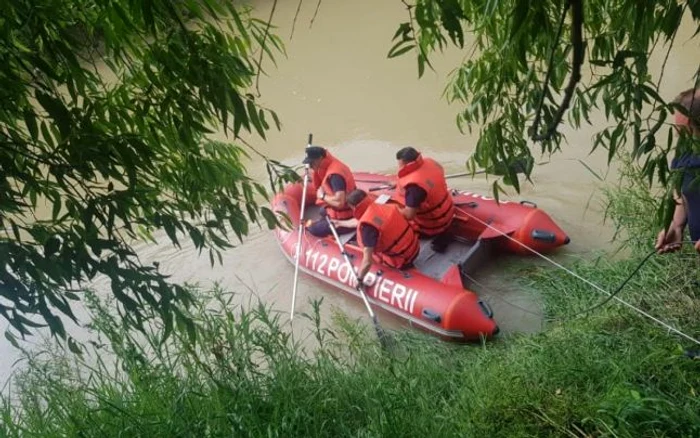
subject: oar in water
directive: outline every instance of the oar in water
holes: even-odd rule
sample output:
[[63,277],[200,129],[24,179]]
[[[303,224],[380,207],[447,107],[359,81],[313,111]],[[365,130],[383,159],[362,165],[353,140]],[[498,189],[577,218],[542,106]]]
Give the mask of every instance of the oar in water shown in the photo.
[[[505,163],[496,163],[493,167],[473,172],[467,171],[445,175],[445,179],[449,179],[459,177],[472,175],[485,174],[485,173],[502,176],[508,173],[506,169],[511,169],[517,173],[525,173],[532,168],[534,161],[531,157],[525,157],[513,161],[509,166]],[[370,188],[368,191],[386,190],[395,188],[397,184],[390,184],[392,185],[387,185]],[[358,182],[373,182],[371,181],[366,181],[358,180]],[[372,181],[376,183],[381,181]]]
[[372,320],[373,324],[381,345],[383,349],[387,350],[392,343],[389,336],[381,326],[376,315],[373,311],[366,295],[364,284],[360,281],[353,265],[349,258],[344,246],[340,239],[336,229],[331,219],[327,216],[325,216],[340,251],[349,267],[350,271],[354,277],[357,283],[357,288],[360,293],[369,314]]
[[[300,258],[300,252],[302,237],[305,231],[304,222],[304,217],[306,194],[309,177],[309,163],[305,163],[305,168],[304,172],[302,193],[299,223],[298,239],[297,241],[295,261],[295,268],[291,307],[290,320],[293,320],[295,305],[295,300],[297,289]],[[308,137],[308,141],[307,148],[311,146],[312,142],[312,134],[310,133]]]

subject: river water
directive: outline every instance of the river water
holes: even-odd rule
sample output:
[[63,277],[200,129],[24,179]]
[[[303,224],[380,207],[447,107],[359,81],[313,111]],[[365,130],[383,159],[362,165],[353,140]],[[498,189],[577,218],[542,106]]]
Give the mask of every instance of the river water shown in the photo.
[[[309,27],[317,2],[303,2],[291,40],[290,35],[298,2],[278,1],[273,22],[286,45],[287,57],[278,57],[276,66],[266,62],[267,76],[260,77],[261,102],[277,112],[283,124],[282,132],[270,132],[267,141],[250,140],[264,154],[290,165],[300,163],[308,133],[314,133],[314,144],[325,146],[354,170],[394,172],[394,153],[408,144],[443,163],[448,174],[461,171],[477,140],[478,126],[467,136],[459,132],[454,121],[460,106],[450,105],[441,97],[449,71],[458,65],[464,54],[455,50],[433,57],[436,72],[429,71],[418,81],[415,59],[409,55],[390,60],[386,58],[396,26],[408,17],[401,1],[343,0],[323,0],[313,26]],[[519,196],[511,190],[509,199],[534,201],[570,235],[572,242],[553,256],[563,263],[611,248],[612,225],[604,222],[600,187],[616,180],[614,169],[608,169],[604,152],[589,155],[593,135],[600,127],[583,127],[576,131],[564,127],[568,141],[561,154],[536,160],[548,164],[535,167],[533,183],[525,183]],[[211,267],[206,252],[201,257],[191,245],[178,250],[164,243],[137,245],[138,251],[144,262],[160,261],[162,269],[173,274],[173,279],[210,285],[214,282],[239,293],[240,303],[251,303],[258,298],[281,312],[290,312],[294,268],[280,251],[271,231],[254,227],[244,243],[224,253],[223,264]],[[508,257],[493,263],[479,275],[477,292],[491,305],[502,332],[534,332],[542,328],[537,292],[517,287],[514,281],[520,271],[544,262],[535,258]],[[669,99],[692,85],[697,63],[697,43],[689,40],[693,33],[691,23],[684,23],[669,57],[660,94]],[[309,300],[324,298],[322,313],[327,319],[336,309],[354,319],[367,320],[363,303],[301,274],[295,312],[310,312]],[[451,179],[450,186],[489,195],[492,180],[478,176]],[[18,354],[2,336],[0,340],[0,383],[7,379]],[[253,158],[248,171],[263,183],[267,176],[261,159]],[[253,1],[258,15],[266,19],[273,4],[271,0]],[[401,328],[403,322],[379,312],[383,326]],[[293,331],[303,337],[307,330],[302,318],[295,318]],[[665,53],[659,53],[653,62],[658,73]],[[96,281],[96,289],[110,291],[105,281]],[[608,175],[607,181],[600,181],[581,161],[601,176]],[[602,124],[600,115],[594,115],[593,120]]]

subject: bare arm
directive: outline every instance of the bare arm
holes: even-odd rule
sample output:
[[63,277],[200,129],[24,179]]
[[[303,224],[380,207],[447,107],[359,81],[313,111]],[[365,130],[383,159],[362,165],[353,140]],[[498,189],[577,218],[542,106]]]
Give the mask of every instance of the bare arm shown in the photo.
[[[685,199],[674,192],[674,198],[676,205],[672,221],[667,230],[661,230],[658,235],[655,247],[659,253],[672,252],[680,249],[682,242],[683,231],[687,222],[687,213],[685,205]],[[697,246],[696,249],[700,250]]]
[[338,191],[331,195],[325,193],[325,197],[323,199],[324,202],[329,205],[336,208],[340,208],[345,207],[346,201],[346,191]]
[[354,218],[350,218],[352,219],[340,220],[334,220],[332,221],[335,226],[347,228],[352,228],[357,227],[359,221]]
[[677,226],[683,229],[687,222],[687,213],[685,205],[685,199],[676,192],[674,194],[674,199],[676,203],[676,208],[675,208],[672,222],[672,226]]
[[417,209],[413,207],[402,207],[404,208],[399,208],[400,213],[408,220],[412,220],[416,215],[417,213]]
[[361,284],[365,276],[369,271],[372,264],[372,256],[374,252],[374,247],[363,247],[363,256],[359,270],[358,275],[358,279]]

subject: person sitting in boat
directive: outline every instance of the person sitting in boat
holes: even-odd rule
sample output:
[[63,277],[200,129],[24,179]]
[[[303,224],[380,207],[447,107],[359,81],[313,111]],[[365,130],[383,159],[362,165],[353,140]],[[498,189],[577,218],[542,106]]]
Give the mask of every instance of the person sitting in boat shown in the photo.
[[442,166],[433,159],[425,158],[413,147],[404,147],[395,154],[398,164],[398,176],[397,187],[405,205],[399,210],[405,218],[415,223],[422,237],[434,238],[431,244],[433,250],[437,252],[444,252],[450,240],[449,229],[455,214],[455,207],[447,184]]
[[[681,248],[685,226],[688,225],[691,239],[695,243],[694,248],[700,253],[700,187],[697,182],[692,181],[700,175],[700,156],[692,154],[686,154],[672,160],[671,169],[684,169],[681,194],[674,193],[676,205],[672,221],[668,230],[660,230],[655,247],[658,253],[675,252]],[[700,140],[700,89],[690,89],[681,93],[674,101],[688,110],[689,117],[679,112],[675,112],[675,124],[678,130],[686,130],[696,138]]]
[[[316,204],[321,206],[321,219],[315,221],[307,226],[307,230],[316,237],[324,237],[331,234],[330,227],[323,216],[327,214],[332,220],[341,220],[353,218],[352,211],[347,204],[345,195],[356,188],[354,177],[348,166],[330,154],[325,148],[317,146],[308,146],[306,150],[306,156],[302,163],[309,165],[313,171],[312,180],[317,190],[317,197]],[[352,231],[352,229],[338,229],[339,233]]]
[[360,189],[356,189],[348,194],[347,201],[353,212],[354,219],[332,221],[335,226],[356,227],[358,242],[363,251],[363,256],[358,273],[358,278],[361,282],[370,269],[373,259],[397,269],[409,269],[417,257],[420,249],[418,235],[408,220],[404,218],[395,204],[382,204],[375,202],[377,198]]

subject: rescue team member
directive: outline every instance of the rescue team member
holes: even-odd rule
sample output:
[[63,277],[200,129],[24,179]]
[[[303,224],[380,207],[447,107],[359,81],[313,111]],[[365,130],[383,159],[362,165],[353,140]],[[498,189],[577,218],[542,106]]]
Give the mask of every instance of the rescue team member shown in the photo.
[[[317,146],[306,147],[306,156],[302,163],[308,163],[313,171],[312,181],[317,188],[317,205],[323,206],[320,219],[307,226],[307,230],[316,237],[324,237],[331,234],[330,228],[323,215],[327,214],[332,220],[341,220],[353,218],[352,210],[346,204],[346,195],[356,188],[353,175],[348,166],[333,156],[324,148]],[[339,228],[337,232],[342,233],[352,231],[352,229]]]
[[[691,239],[695,243],[694,248],[700,253],[700,186],[697,182],[691,185],[696,177],[700,176],[700,156],[688,153],[672,160],[671,169],[684,169],[683,178],[681,196],[675,193],[676,206],[671,224],[668,230],[661,230],[657,238],[656,247],[658,253],[674,252],[680,249],[686,224],[688,225]],[[689,118],[677,111],[675,115],[675,124],[678,130],[687,130],[696,140],[700,139],[700,90],[689,89],[681,93],[674,101],[688,110]]]
[[347,201],[353,212],[354,219],[334,221],[334,225],[349,227],[356,227],[359,245],[363,250],[363,256],[358,273],[358,279],[362,282],[370,268],[374,257],[386,265],[399,269],[405,269],[410,268],[417,257],[420,249],[418,235],[408,221],[403,216],[395,204],[376,204],[374,195],[368,195],[365,191],[357,189],[351,192],[348,196]]
[[405,207],[399,210],[405,218],[414,222],[418,227],[419,234],[424,237],[436,237],[431,244],[434,251],[443,252],[449,243],[450,239],[449,229],[455,214],[455,209],[451,194],[449,191],[442,166],[433,159],[425,158],[415,149],[411,147],[406,147],[395,153],[398,165],[398,181],[397,186],[400,196],[404,198]]

